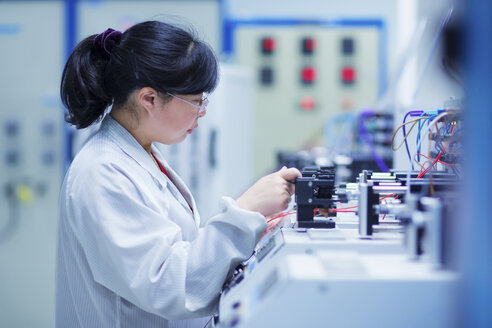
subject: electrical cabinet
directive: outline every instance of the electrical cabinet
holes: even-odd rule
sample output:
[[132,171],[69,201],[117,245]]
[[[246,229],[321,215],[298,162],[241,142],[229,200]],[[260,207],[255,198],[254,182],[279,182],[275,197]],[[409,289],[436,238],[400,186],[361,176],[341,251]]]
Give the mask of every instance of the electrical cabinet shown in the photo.
[[274,169],[276,164],[276,154],[278,150],[294,151],[311,147],[321,142],[324,124],[333,115],[356,110],[375,104],[381,87],[380,80],[384,71],[384,65],[381,61],[385,51],[382,47],[384,39],[382,22],[376,21],[372,24],[342,24],[322,22],[311,23],[307,22],[260,21],[254,24],[237,23],[230,33],[231,37],[230,46],[237,63],[252,69],[255,75],[255,91],[253,143],[253,164],[255,176],[260,176]]

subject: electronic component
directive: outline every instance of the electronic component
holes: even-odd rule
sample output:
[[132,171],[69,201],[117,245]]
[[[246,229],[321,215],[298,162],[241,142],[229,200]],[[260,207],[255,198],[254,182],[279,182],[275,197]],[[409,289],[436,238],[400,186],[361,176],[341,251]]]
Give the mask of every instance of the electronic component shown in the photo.
[[328,209],[332,207],[335,184],[335,171],[333,167],[307,167],[302,170],[302,176],[296,180],[296,198],[298,227],[303,228],[331,228],[335,227],[334,220],[326,219],[313,220],[315,209]]

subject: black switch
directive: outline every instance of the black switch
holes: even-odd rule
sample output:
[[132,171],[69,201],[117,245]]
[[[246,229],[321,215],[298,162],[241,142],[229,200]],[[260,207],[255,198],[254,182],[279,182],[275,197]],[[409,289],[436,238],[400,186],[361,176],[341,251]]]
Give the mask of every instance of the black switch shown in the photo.
[[354,52],[354,40],[351,38],[343,38],[342,41],[341,46],[342,54],[347,55],[352,55]]
[[269,67],[265,67],[260,70],[260,83],[263,85],[271,85],[273,82],[274,77],[273,76],[273,69]]

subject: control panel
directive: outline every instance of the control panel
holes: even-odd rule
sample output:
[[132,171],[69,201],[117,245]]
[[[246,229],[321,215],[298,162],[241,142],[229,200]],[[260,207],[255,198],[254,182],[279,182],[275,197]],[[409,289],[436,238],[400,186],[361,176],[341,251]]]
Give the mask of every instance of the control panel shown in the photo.
[[308,24],[248,25],[237,25],[234,31],[234,53],[239,64],[251,68],[256,76],[256,89],[254,131],[254,174],[259,176],[275,168],[277,150],[295,151],[320,142],[324,125],[329,118],[336,114],[358,110],[363,106],[371,106],[376,102],[380,86],[380,77],[382,73],[381,58],[385,50],[380,48],[383,36],[379,25],[357,26],[329,24]]

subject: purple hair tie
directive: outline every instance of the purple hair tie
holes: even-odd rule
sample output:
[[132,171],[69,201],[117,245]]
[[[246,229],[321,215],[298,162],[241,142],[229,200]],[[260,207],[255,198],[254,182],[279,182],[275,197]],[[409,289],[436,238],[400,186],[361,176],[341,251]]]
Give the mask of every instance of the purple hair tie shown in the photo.
[[102,33],[97,35],[94,39],[94,46],[105,56],[109,58],[111,54],[116,43],[120,40],[122,33],[119,31],[109,28]]

